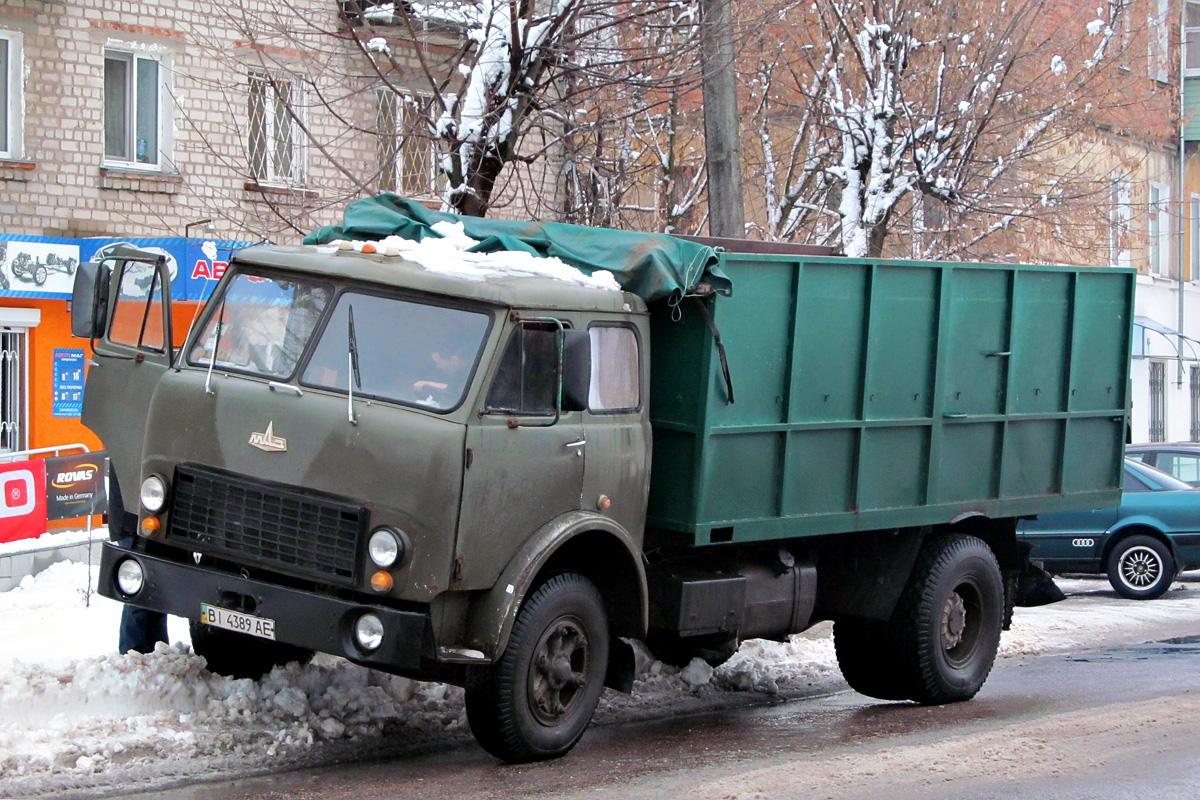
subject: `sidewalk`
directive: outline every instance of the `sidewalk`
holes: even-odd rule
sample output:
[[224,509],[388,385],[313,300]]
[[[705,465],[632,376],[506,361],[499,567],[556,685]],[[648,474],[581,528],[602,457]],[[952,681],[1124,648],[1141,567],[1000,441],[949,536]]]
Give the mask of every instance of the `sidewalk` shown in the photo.
[[18,586],[24,577],[38,574],[54,563],[67,560],[85,563],[89,563],[89,548],[91,563],[99,564],[101,544],[107,540],[107,528],[101,525],[90,532],[91,542],[86,530],[58,531],[36,538],[0,544],[0,592],[6,592]]

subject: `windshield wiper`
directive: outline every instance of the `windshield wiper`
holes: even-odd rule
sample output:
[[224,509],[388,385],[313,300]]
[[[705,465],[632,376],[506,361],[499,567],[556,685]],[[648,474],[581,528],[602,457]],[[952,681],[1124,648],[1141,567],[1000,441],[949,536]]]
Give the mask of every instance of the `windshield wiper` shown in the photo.
[[219,351],[219,347],[224,324],[223,320],[226,306],[223,300],[222,301],[217,323],[215,335],[215,340],[211,354],[205,384],[205,392],[210,395],[213,394],[210,385],[213,368]]
[[359,358],[356,339],[353,309],[352,303],[348,308],[348,358],[350,375],[351,379],[348,383],[348,418],[350,423],[356,426],[357,420],[354,412],[353,401],[353,391],[355,386],[361,390],[362,386],[359,365]]

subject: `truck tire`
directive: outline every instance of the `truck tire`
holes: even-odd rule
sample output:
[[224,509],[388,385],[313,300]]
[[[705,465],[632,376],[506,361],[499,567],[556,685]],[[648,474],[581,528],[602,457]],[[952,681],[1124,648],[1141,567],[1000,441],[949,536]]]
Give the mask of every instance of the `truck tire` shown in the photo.
[[1005,599],[1002,576],[994,554],[985,542],[974,536],[958,534],[930,537],[922,545],[907,584],[889,622],[889,637],[898,651],[900,667],[911,681],[909,699],[928,705],[969,700],[979,691],[991,670],[999,646]]
[[314,654],[312,650],[216,628],[191,619],[189,626],[193,649],[196,654],[205,658],[209,671],[224,676],[257,680],[270,672],[272,668],[294,662],[304,664],[309,662]]
[[1148,535],[1134,535],[1121,540],[1115,545],[1108,558],[1107,573],[1110,583],[1118,594],[1128,599],[1145,600],[1158,598],[1167,591],[1176,573],[1176,566],[1170,551],[1162,542]]
[[609,634],[604,604],[593,583],[577,573],[558,573],[539,587],[520,607],[507,647],[499,660],[491,667],[476,671],[468,681],[465,698],[468,723],[479,744],[491,754],[507,762],[529,762],[562,756],[576,744],[592,717],[602,691],[608,659]]
[[835,652],[843,677],[852,689],[866,696],[884,700],[908,700],[914,691],[910,671],[897,668],[898,654],[889,634],[887,623],[847,618],[835,621],[833,629]]
[[34,281],[36,285],[40,286],[44,284],[48,276],[48,269],[43,265],[38,265],[34,271]]

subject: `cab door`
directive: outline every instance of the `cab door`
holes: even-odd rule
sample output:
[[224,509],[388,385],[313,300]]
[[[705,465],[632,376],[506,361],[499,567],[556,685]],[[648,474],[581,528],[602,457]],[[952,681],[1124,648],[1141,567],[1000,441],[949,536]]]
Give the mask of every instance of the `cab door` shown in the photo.
[[[154,389],[174,357],[171,327],[171,293],[170,278],[165,257],[125,247],[115,255],[94,265],[80,265],[72,309],[74,331],[88,330],[92,339],[92,357],[89,361],[81,421],[101,439],[127,496],[138,487],[146,418]],[[80,302],[89,292],[80,292],[89,279],[93,281],[91,302]],[[84,318],[92,325],[79,324]]]
[[523,321],[506,332],[495,369],[491,370],[479,412],[468,427],[464,459],[463,490],[455,559],[456,589],[489,588],[522,542],[549,521],[581,507],[585,462],[582,411],[558,411],[557,369],[560,358],[558,329],[544,321]]

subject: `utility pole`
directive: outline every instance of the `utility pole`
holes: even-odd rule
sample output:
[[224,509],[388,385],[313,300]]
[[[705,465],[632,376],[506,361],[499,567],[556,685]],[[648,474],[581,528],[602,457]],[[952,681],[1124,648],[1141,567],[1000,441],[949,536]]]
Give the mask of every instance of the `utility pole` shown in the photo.
[[731,0],[700,0],[703,83],[703,100],[708,180],[707,186],[710,234],[716,238],[745,238],[745,217],[742,193],[740,135],[739,137],[735,63],[730,5]]

